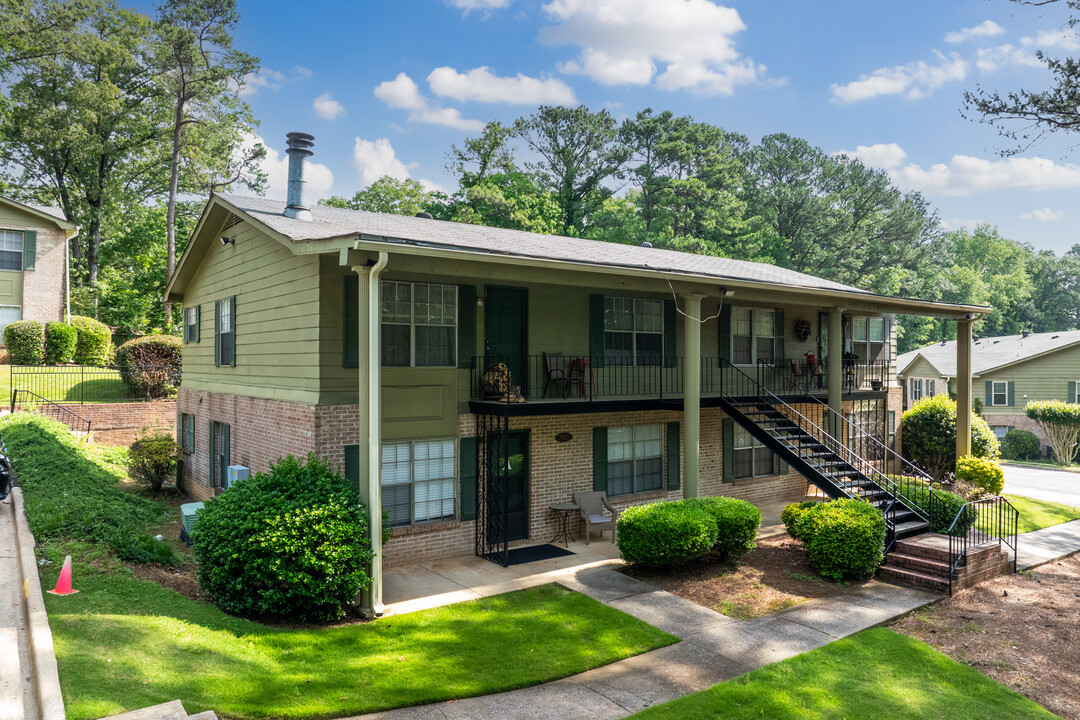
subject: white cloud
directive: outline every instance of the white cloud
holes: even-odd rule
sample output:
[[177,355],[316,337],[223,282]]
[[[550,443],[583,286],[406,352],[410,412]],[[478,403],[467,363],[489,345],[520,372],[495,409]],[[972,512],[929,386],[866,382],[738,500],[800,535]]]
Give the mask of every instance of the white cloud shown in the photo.
[[[267,186],[266,197],[285,203],[287,196],[288,166],[288,156],[271,147],[258,135],[249,135],[243,139],[243,147],[248,148],[260,143],[266,148],[266,155],[262,163],[262,170],[267,174]],[[325,165],[308,159],[305,164],[304,178],[306,182],[305,189],[305,199],[311,205],[318,199],[329,196],[334,180],[331,170]]]
[[1036,157],[1030,158],[1015,157],[993,161],[962,155],[954,155],[948,163],[938,163],[927,168],[914,164],[890,172],[891,177],[900,187],[955,197],[1002,190],[1021,190],[1036,191],[1080,187],[1080,166],[1069,164],[1059,165],[1048,159]]
[[1039,50],[1060,49],[1073,51],[1080,50],[1080,38],[1073,29],[1055,30],[1041,31],[1033,37],[1025,37],[1020,41],[1023,46]]
[[536,105],[542,104],[573,105],[577,103],[573,90],[561,80],[556,78],[537,79],[520,73],[515,77],[499,77],[486,66],[475,68],[465,73],[461,73],[451,67],[443,67],[434,69],[426,79],[435,96],[451,98],[458,101]]
[[986,72],[997,72],[1009,67],[1041,67],[1042,63],[1038,59],[1033,52],[1018,48],[1010,44],[989,48],[980,48],[976,55],[976,65],[979,70]]
[[1052,210],[1048,207],[1040,209],[1037,209],[1031,212],[1025,213],[1020,216],[1023,219],[1045,222],[1059,221],[1065,218],[1065,210],[1057,211]]
[[945,37],[945,41],[953,44],[960,43],[973,39],[985,38],[997,36],[1005,33],[1005,29],[991,20],[986,20],[982,23],[973,27],[947,33]]
[[898,144],[894,143],[880,143],[872,145],[858,145],[854,151],[842,150],[835,154],[843,154],[861,161],[864,165],[887,169],[898,167],[908,155]]
[[447,4],[453,7],[460,9],[465,10],[466,14],[470,11],[474,10],[491,11],[489,10],[504,8],[509,6],[511,0],[446,0]]
[[732,37],[747,29],[737,11],[708,0],[552,0],[543,6],[543,11],[554,24],[541,28],[539,38],[545,44],[578,46],[580,50],[578,58],[558,66],[563,73],[584,75],[604,85],[647,85],[651,83],[664,90],[692,90],[703,94],[732,95],[736,86],[755,82],[766,68],[740,56]]
[[485,125],[482,121],[464,118],[458,109],[435,107],[420,92],[418,85],[405,72],[397,74],[394,80],[381,82],[374,90],[375,96],[392,108],[409,110],[409,121],[446,126],[462,130],[476,131],[483,129]]
[[317,97],[313,102],[313,108],[317,115],[322,118],[328,120],[332,120],[345,115],[345,109],[340,103],[332,99],[331,94],[328,92]]
[[312,71],[302,66],[294,66],[288,74],[269,68],[262,68],[256,73],[250,74],[244,77],[238,89],[240,95],[244,97],[254,96],[260,89],[278,90],[283,86],[312,76]]
[[973,230],[982,225],[988,224],[985,220],[975,219],[971,219],[953,218],[952,220],[941,220],[942,230],[949,231],[961,229]]
[[927,97],[946,83],[963,80],[967,75],[969,62],[954,52],[948,56],[935,51],[938,61],[936,65],[920,61],[876,70],[847,84],[832,84],[831,89],[834,102],[851,103],[884,95],[903,95],[908,99],[918,99]]
[[[397,180],[411,179],[409,168],[414,164],[408,165],[399,159],[389,139],[379,138],[373,141],[357,137],[354,142],[353,159],[361,187],[367,187],[383,176],[389,176]],[[436,191],[447,192],[443,186],[424,178],[420,178],[416,181],[428,192]]]

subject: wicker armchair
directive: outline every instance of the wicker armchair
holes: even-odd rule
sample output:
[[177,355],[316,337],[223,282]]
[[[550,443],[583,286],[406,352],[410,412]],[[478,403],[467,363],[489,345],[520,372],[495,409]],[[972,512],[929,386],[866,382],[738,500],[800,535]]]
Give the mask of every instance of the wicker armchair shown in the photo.
[[[612,544],[616,539],[616,523],[620,512],[610,504],[604,491],[588,491],[574,493],[574,501],[578,506],[585,528],[585,537],[586,545],[589,544],[591,532],[595,530],[601,533],[605,530],[610,530]],[[611,515],[605,514],[605,508]]]

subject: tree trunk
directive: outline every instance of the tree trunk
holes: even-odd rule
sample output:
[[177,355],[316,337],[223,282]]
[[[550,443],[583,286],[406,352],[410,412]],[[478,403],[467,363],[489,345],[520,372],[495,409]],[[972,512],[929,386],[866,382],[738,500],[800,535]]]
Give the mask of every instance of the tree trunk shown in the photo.
[[[178,185],[179,163],[184,104],[182,96],[179,96],[175,110],[172,143],[169,192],[167,207],[167,244],[166,285],[171,280],[175,267],[175,225]],[[170,327],[172,318],[172,304],[167,299],[164,303],[165,324]]]

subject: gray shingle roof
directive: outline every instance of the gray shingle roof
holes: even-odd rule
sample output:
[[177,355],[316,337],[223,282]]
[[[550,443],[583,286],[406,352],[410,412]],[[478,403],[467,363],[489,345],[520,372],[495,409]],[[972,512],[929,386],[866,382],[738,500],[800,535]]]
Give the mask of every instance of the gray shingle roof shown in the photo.
[[[1025,338],[1021,335],[1015,335],[991,338],[981,338],[973,344],[972,359],[972,373],[979,375],[1001,366],[1017,362],[1080,342],[1080,330],[1047,333],[1032,333]],[[901,374],[920,354],[946,377],[956,377],[956,340],[932,345],[898,355],[898,367]]]
[[317,206],[311,207],[312,221],[292,219],[282,215],[284,204],[275,200],[220,194],[221,199],[295,242],[361,235],[481,252],[530,258],[696,274],[721,279],[756,281],[766,283],[873,295],[857,288],[771,265],[660,249],[626,245],[445,221]]
[[67,221],[63,211],[60,207],[53,206],[30,204],[28,202],[27,206],[62,221]]

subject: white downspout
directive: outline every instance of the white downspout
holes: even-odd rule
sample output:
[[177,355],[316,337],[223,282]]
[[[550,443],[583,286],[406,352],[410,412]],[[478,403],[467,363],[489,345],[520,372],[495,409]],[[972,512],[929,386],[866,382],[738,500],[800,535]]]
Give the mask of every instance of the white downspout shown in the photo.
[[388,263],[388,253],[380,250],[377,262],[370,269],[368,289],[368,434],[368,510],[370,534],[374,557],[372,563],[370,596],[372,613],[377,617],[383,614],[385,607],[382,600],[382,544],[381,465],[381,374],[380,289],[379,276]]
[[71,234],[66,237],[65,246],[65,315],[64,320],[65,324],[70,324],[70,319],[71,315],[70,310],[70,243],[78,237],[80,229],[76,228]]

